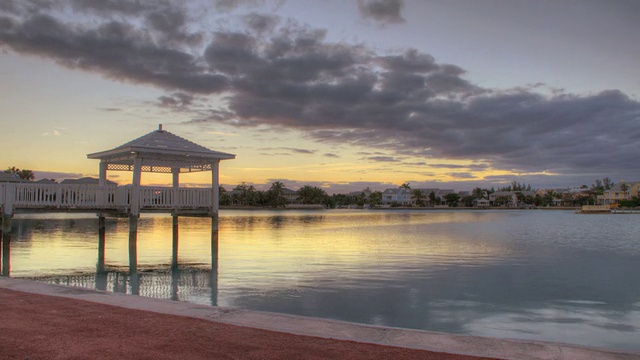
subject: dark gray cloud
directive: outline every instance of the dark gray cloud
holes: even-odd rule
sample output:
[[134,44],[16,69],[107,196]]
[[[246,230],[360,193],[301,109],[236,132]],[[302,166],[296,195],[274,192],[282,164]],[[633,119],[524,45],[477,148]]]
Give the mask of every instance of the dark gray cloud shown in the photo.
[[197,64],[198,60],[194,55],[180,50],[156,44],[147,34],[129,23],[114,21],[108,21],[91,28],[85,28],[81,25],[69,24],[49,15],[39,14],[16,20],[10,17],[0,16],[0,43],[18,52],[51,58],[66,67],[99,72],[111,78],[132,82],[153,84],[162,87],[180,89],[186,91],[204,93],[217,93],[225,90],[228,84],[228,78],[224,75],[202,71]]
[[126,15],[136,15],[144,12],[153,10],[159,7],[169,6],[169,1],[156,0],[150,1],[128,0],[71,0],[70,2],[74,10],[79,11],[85,11],[97,13],[103,15],[119,14]]
[[[452,64],[440,64],[429,54],[413,49],[382,55],[365,46],[331,42],[326,39],[326,30],[314,29],[272,16],[251,13],[240,18],[245,27],[231,29],[220,26],[213,32],[200,30],[190,8],[181,3],[169,1],[141,2],[130,0],[49,2],[26,0],[22,2],[5,2],[0,9],[0,47],[53,60],[66,67],[99,73],[108,78],[154,86],[167,90],[167,95],[158,99],[158,105],[191,112],[193,124],[225,124],[237,127],[270,126],[301,131],[306,138],[323,143],[350,145],[378,150],[364,157],[374,161],[395,160],[416,157],[476,161],[474,165],[459,168],[460,173],[488,169],[578,177],[582,176],[638,178],[637,171],[628,165],[637,162],[635,154],[640,146],[640,103],[615,89],[592,94],[571,94],[559,90],[547,95],[539,92],[538,84],[510,89],[486,89],[471,83],[466,79],[464,69]],[[221,95],[226,105],[213,109],[192,100],[212,94]],[[238,2],[230,1],[225,6],[235,8]]]
[[221,11],[229,11],[234,10],[242,6],[250,6],[254,7],[265,3],[265,0],[208,0],[212,3],[216,10]]
[[381,23],[386,24],[401,23],[405,22],[401,15],[401,11],[404,5],[403,0],[358,0],[359,11],[363,17],[372,19]]
[[327,153],[323,154],[323,156],[333,158],[340,158],[340,156],[336,154],[332,153]]
[[186,93],[182,93],[178,92],[170,95],[166,95],[158,97],[159,106],[162,107],[175,109],[182,110],[188,107],[193,103],[195,99],[194,95]]
[[267,33],[271,33],[279,22],[279,18],[271,15],[254,13],[250,13],[250,14],[243,16],[243,18],[248,28],[254,32],[260,34]]

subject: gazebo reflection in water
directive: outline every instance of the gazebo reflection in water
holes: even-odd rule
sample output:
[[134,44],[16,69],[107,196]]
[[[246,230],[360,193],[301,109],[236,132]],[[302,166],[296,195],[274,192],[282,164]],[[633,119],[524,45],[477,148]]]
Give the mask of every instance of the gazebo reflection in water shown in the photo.
[[[174,257],[171,266],[131,270],[133,269],[111,268],[104,263],[104,258],[98,258],[95,274],[60,275],[34,278],[36,280],[49,283],[87,288],[118,293],[138,295],[147,297],[185,301],[218,306],[218,231],[213,231],[211,239],[211,267],[205,266],[196,266],[180,267],[177,258]],[[179,235],[174,232],[174,237]]]

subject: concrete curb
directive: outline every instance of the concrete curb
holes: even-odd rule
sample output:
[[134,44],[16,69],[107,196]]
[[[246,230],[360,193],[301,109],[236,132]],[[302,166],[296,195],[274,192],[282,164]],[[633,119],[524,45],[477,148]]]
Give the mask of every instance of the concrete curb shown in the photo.
[[506,359],[539,360],[597,360],[640,359],[640,353],[625,353],[557,343],[527,341],[448,334],[425,331],[356,324],[341,321],[220,307],[216,307],[142,297],[67,286],[46,284],[33,281],[1,277],[0,288],[38,294],[76,299],[133,309],[204,319],[229,324],[295,334],[337,339],[458,354],[490,357]]

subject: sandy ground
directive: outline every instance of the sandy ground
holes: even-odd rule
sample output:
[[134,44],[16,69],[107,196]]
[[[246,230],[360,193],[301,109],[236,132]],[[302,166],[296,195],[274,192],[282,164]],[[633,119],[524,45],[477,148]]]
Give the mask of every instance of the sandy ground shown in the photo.
[[451,354],[291,334],[226,324],[207,320],[118,307],[74,299],[28,293],[0,288],[0,359],[240,359],[431,359],[456,360],[491,359],[487,358]]

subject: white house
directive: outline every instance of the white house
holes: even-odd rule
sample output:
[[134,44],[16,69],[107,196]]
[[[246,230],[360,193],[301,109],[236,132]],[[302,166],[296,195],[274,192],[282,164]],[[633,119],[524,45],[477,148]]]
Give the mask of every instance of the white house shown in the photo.
[[403,206],[408,206],[412,204],[412,200],[411,195],[412,189],[396,188],[392,188],[390,189],[386,189],[382,194],[382,205],[391,205],[393,204]]

